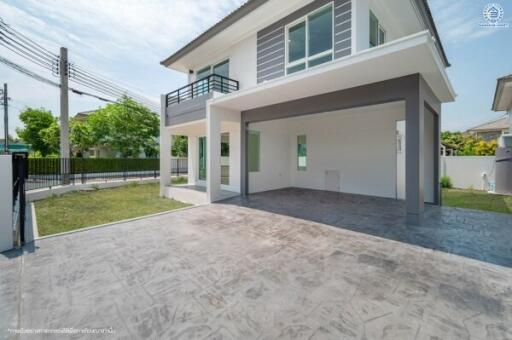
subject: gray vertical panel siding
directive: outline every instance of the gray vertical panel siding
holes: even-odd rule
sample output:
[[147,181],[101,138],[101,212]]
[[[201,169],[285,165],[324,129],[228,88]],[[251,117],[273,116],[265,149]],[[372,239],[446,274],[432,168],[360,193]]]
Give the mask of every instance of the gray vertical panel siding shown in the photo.
[[352,42],[351,39],[352,33],[351,29],[352,9],[352,0],[336,0],[334,6],[334,44],[333,48],[334,52],[334,57],[335,59],[343,57],[351,54],[351,46]]
[[316,0],[310,4],[296,11],[273,24],[258,32],[257,37],[257,82],[259,83],[280,77],[285,75],[285,26],[290,23],[304,16],[318,8],[332,2],[333,6],[333,24],[334,44],[333,48],[334,58],[340,58],[351,54],[351,36],[352,0]]

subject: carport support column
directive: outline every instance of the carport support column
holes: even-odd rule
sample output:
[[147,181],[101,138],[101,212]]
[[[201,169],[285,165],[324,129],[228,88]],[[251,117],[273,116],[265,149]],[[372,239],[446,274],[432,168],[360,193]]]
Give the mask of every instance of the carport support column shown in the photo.
[[208,202],[214,202],[220,197],[221,173],[221,169],[220,156],[221,152],[220,148],[221,144],[221,123],[220,114],[217,114],[213,108],[207,103],[206,111],[207,119],[207,196]]
[[406,100],[406,204],[407,224],[416,225],[421,225],[423,221],[424,207],[424,118],[424,102],[420,91],[419,82],[417,87]]
[[240,190],[241,196],[247,196],[249,188],[248,185],[248,135],[248,123],[244,121],[242,112],[242,120],[240,126],[240,152],[241,150],[240,157]]
[[161,94],[161,106],[160,129],[160,196],[165,196],[165,187],[171,184],[171,137],[170,132],[166,127],[166,96]]
[[198,178],[197,174],[199,161],[198,162],[199,155],[198,157],[199,149],[198,140],[198,136],[194,135],[188,135],[187,138],[188,143],[187,146],[187,158],[188,162],[187,166],[188,170],[187,175],[187,183],[190,185],[196,185],[196,179]]

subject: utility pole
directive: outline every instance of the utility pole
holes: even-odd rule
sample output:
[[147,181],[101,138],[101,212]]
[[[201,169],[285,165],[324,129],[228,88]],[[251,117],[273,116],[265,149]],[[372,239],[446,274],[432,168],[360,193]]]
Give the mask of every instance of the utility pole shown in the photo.
[[60,148],[61,166],[62,184],[66,185],[70,183],[69,173],[70,165],[69,126],[69,112],[68,89],[68,53],[67,48],[61,46],[60,51],[59,73],[60,75]]
[[2,92],[3,98],[2,104],[4,107],[4,153],[7,154],[9,153],[8,144],[8,135],[9,137],[8,130],[8,99],[9,101],[8,94],[8,90],[7,83],[4,83],[4,87]]

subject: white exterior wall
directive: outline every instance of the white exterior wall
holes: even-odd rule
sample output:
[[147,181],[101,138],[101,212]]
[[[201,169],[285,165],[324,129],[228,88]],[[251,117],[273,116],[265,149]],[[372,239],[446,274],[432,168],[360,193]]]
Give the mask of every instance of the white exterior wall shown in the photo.
[[[373,111],[368,108],[311,116],[295,120],[292,124],[293,157],[292,166],[292,186],[323,190],[325,185],[325,170],[340,170],[340,192],[396,198],[396,150],[395,146],[396,130],[396,121],[404,119],[404,111],[395,109]],[[296,137],[304,133],[307,137],[308,166],[306,171],[298,171],[296,164]]]
[[12,200],[12,155],[0,155],[0,252],[8,250],[13,248],[13,222],[12,209],[13,205]]
[[[489,184],[495,182],[495,156],[443,156],[441,159],[441,176],[448,176],[450,177],[455,188],[467,189],[472,188],[478,190],[490,190]],[[481,175],[486,174],[487,180]]]
[[[229,78],[240,81],[239,82],[240,89],[242,89],[253,86],[257,84],[256,77],[257,72],[256,68],[257,54],[257,37],[255,32],[254,34],[236,43],[231,47],[223,52],[211,55],[211,57],[207,64],[198,65],[194,69],[195,72],[207,66],[212,66],[229,58]],[[188,79],[190,83],[196,80],[195,73],[193,74],[189,74]]]
[[230,65],[230,78],[239,81],[240,89],[255,86],[257,83],[256,73],[257,75],[257,36],[255,34],[233,46],[229,53]]
[[260,172],[249,172],[249,192],[252,193],[288,187],[291,187],[290,172],[290,163],[292,159],[292,151],[289,139],[288,120],[277,120],[250,124],[249,129],[259,131],[260,133]]
[[369,15],[370,5],[369,0],[353,0],[352,3],[352,53],[356,53],[369,48]]
[[[260,131],[260,172],[249,173],[249,191],[256,192],[290,186],[321,190],[325,190],[325,171],[330,170],[339,170],[341,192],[387,197],[396,198],[396,121],[403,120],[405,116],[403,106],[395,105],[384,109],[373,110],[368,108],[335,112],[261,123],[251,124],[250,129]],[[307,135],[307,171],[297,171],[297,136],[302,134]]]
[[[379,23],[384,29],[386,33],[386,42],[398,39],[405,35],[399,25],[401,21],[396,17],[397,13],[392,13],[389,8],[386,8],[385,2],[377,0],[369,0],[369,8],[375,15],[379,21]],[[369,17],[368,20],[368,32],[367,43],[369,48]],[[396,15],[393,17],[392,15]]]

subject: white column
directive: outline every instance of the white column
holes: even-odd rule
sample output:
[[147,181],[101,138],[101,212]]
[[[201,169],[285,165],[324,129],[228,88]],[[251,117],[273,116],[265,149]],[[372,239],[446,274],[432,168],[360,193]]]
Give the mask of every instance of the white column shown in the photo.
[[207,103],[206,113],[207,119],[207,127],[206,131],[207,137],[207,198],[208,202],[213,202],[219,199],[220,195],[221,175],[220,148],[221,140],[220,128],[221,124],[221,118],[212,106]]
[[230,190],[236,192],[240,192],[241,156],[241,148],[240,141],[241,143],[240,130],[240,122],[235,123],[229,122],[229,152],[230,157],[229,172],[229,176],[230,178],[229,183]]
[[165,196],[165,187],[171,184],[171,136],[170,132],[166,127],[166,96],[161,94],[161,106],[160,129],[160,196]]
[[12,155],[0,155],[0,252],[8,250],[13,248],[13,222],[12,209],[13,205],[12,200]]
[[370,9],[368,0],[352,0],[352,53],[356,53],[369,48],[369,13]]
[[198,136],[194,135],[188,135],[188,152],[187,156],[188,160],[188,176],[187,174],[188,181],[187,181],[189,185],[195,185],[198,177],[197,175],[198,171]]

